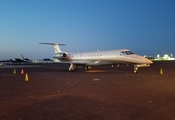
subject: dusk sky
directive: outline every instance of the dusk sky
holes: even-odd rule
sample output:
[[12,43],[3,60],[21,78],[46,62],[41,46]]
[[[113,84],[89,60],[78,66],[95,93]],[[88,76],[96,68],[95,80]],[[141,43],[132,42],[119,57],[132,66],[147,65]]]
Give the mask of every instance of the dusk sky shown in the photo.
[[38,42],[46,42],[63,43],[67,45],[61,48],[62,50],[68,52],[83,52],[101,50],[109,50],[126,48],[131,50],[133,52],[142,55],[148,55],[155,56],[159,54],[163,56],[163,54],[173,54],[175,57],[175,0],[0,0],[0,60],[21,57],[20,54],[23,54],[25,57],[33,59],[48,58],[52,58],[54,53],[53,46],[42,45]]

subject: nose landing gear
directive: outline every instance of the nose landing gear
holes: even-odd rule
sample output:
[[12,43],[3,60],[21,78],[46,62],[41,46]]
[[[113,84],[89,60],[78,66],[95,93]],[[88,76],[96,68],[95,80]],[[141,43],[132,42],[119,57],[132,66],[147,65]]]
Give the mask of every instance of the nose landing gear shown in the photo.
[[135,74],[138,73],[138,66],[136,65],[134,65],[134,72]]

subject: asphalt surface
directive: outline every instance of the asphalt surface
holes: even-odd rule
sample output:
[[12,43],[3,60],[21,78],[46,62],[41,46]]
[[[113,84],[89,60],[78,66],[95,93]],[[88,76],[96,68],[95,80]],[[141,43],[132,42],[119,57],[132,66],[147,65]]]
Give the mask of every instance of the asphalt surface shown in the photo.
[[[175,120],[175,62],[157,62],[146,68],[140,68],[138,74],[133,74],[133,66],[119,66],[109,67],[111,66],[94,67],[88,72],[81,68],[76,68],[74,72],[69,72],[67,69],[68,65],[44,65],[45,67],[23,67],[24,75],[21,75],[21,68],[16,68],[16,75],[13,68],[4,68],[0,69],[0,119],[3,120]],[[28,77],[28,81],[25,80],[27,72]],[[162,74],[160,74],[160,69],[162,69]]]

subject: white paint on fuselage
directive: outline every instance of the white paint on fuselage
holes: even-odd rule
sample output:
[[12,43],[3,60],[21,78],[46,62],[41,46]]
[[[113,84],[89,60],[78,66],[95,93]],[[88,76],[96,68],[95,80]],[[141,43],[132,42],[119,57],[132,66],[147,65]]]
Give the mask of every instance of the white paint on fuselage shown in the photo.
[[60,50],[59,45],[63,45],[62,44],[54,43],[39,43],[42,44],[53,45],[55,50],[55,54],[53,57],[61,62],[71,63],[70,64],[69,70],[71,71],[74,70],[75,66],[82,65],[87,67],[87,70],[89,66],[98,65],[106,65],[121,64],[119,63],[126,64],[134,64],[134,73],[137,73],[138,71],[138,67],[146,67],[153,63],[149,60],[139,55],[132,53],[130,50],[126,49],[116,50],[100,51],[90,52],[78,53],[74,53],[70,54]]
[[79,62],[91,65],[110,64],[127,63],[144,64],[149,64],[153,63],[149,60],[141,56],[135,54],[123,55],[120,53],[123,51],[130,51],[127,49],[123,49],[121,50],[114,50],[104,51],[88,52],[80,53],[68,54],[68,59],[63,60],[61,61],[66,61]]

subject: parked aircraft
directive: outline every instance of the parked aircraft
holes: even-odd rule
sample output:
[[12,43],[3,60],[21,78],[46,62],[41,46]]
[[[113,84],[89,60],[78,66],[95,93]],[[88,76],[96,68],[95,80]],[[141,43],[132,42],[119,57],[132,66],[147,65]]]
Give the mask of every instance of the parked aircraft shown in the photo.
[[53,63],[54,61],[48,58],[45,58],[41,60],[39,59],[32,59],[24,58],[24,57],[21,53],[22,60],[28,63]]
[[24,58],[24,57],[21,53],[21,57],[23,58],[13,58],[8,60],[0,60],[0,65],[6,65],[19,64],[33,63],[37,63],[33,60],[31,60],[27,58]]
[[25,61],[19,58],[12,58],[14,59],[6,60],[1,60],[0,63],[3,64],[7,64],[16,63],[20,63],[25,62]]
[[73,71],[76,66],[84,66],[86,70],[88,70],[92,67],[90,66],[105,65],[113,65],[118,64],[116,65],[123,64],[132,64],[134,67],[134,73],[138,73],[138,68],[141,67],[149,67],[151,63],[153,62],[139,55],[135,54],[129,50],[127,49],[114,50],[102,51],[89,52],[77,53],[69,53],[62,51],[61,50],[59,46],[64,46],[64,44],[52,43],[41,43],[39,44],[53,45],[54,47],[55,54],[53,57],[61,62],[66,63],[70,63],[69,71]]

